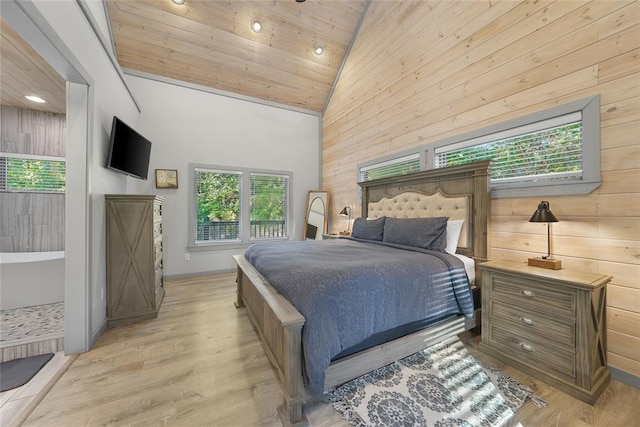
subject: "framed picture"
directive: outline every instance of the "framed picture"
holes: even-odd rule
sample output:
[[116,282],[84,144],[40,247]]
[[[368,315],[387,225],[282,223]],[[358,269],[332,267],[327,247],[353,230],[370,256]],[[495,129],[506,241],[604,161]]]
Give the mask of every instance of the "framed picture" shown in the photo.
[[171,169],[155,169],[156,184],[156,188],[178,188],[178,171]]

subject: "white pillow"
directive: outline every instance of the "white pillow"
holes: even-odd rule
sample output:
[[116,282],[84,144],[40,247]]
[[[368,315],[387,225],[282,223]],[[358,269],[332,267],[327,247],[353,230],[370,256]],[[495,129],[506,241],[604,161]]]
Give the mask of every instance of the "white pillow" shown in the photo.
[[447,241],[445,251],[450,254],[455,254],[457,249],[459,239],[461,232],[463,226],[464,220],[447,220],[447,226],[446,233]]

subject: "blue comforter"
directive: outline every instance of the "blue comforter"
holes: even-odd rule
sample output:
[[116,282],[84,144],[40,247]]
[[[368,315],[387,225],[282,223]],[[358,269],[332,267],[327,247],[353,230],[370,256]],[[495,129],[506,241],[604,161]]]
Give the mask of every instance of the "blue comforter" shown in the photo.
[[473,316],[473,299],[463,263],[455,257],[446,253],[410,247],[352,239],[332,239],[319,241],[257,243],[246,250],[245,256],[268,281],[295,306],[305,318],[302,334],[303,349],[307,387],[315,399],[321,399],[324,388],[324,373],[332,358],[342,351],[359,343],[374,334],[418,320],[462,313]]

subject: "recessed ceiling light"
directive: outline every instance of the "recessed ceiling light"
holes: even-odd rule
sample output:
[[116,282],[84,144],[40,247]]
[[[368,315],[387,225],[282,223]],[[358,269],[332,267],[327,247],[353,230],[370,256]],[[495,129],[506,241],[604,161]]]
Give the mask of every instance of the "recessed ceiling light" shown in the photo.
[[183,5],[185,2],[185,0],[171,0],[174,4],[179,5]]
[[33,95],[27,95],[29,96],[25,96],[25,98],[33,102],[38,103],[43,103],[47,102],[43,99],[37,96]]
[[322,43],[316,43],[314,46],[313,50],[316,55],[322,55],[324,51],[324,47]]
[[262,29],[262,25],[260,21],[256,19],[254,19],[251,23],[251,27],[254,32],[260,32]]

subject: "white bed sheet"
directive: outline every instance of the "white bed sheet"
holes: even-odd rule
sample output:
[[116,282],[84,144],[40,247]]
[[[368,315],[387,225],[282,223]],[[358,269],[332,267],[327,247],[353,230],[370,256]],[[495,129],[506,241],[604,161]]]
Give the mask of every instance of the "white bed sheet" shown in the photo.
[[470,283],[473,285],[475,282],[475,262],[473,259],[463,255],[459,254],[452,254],[456,257],[461,260],[464,264],[465,269]]

